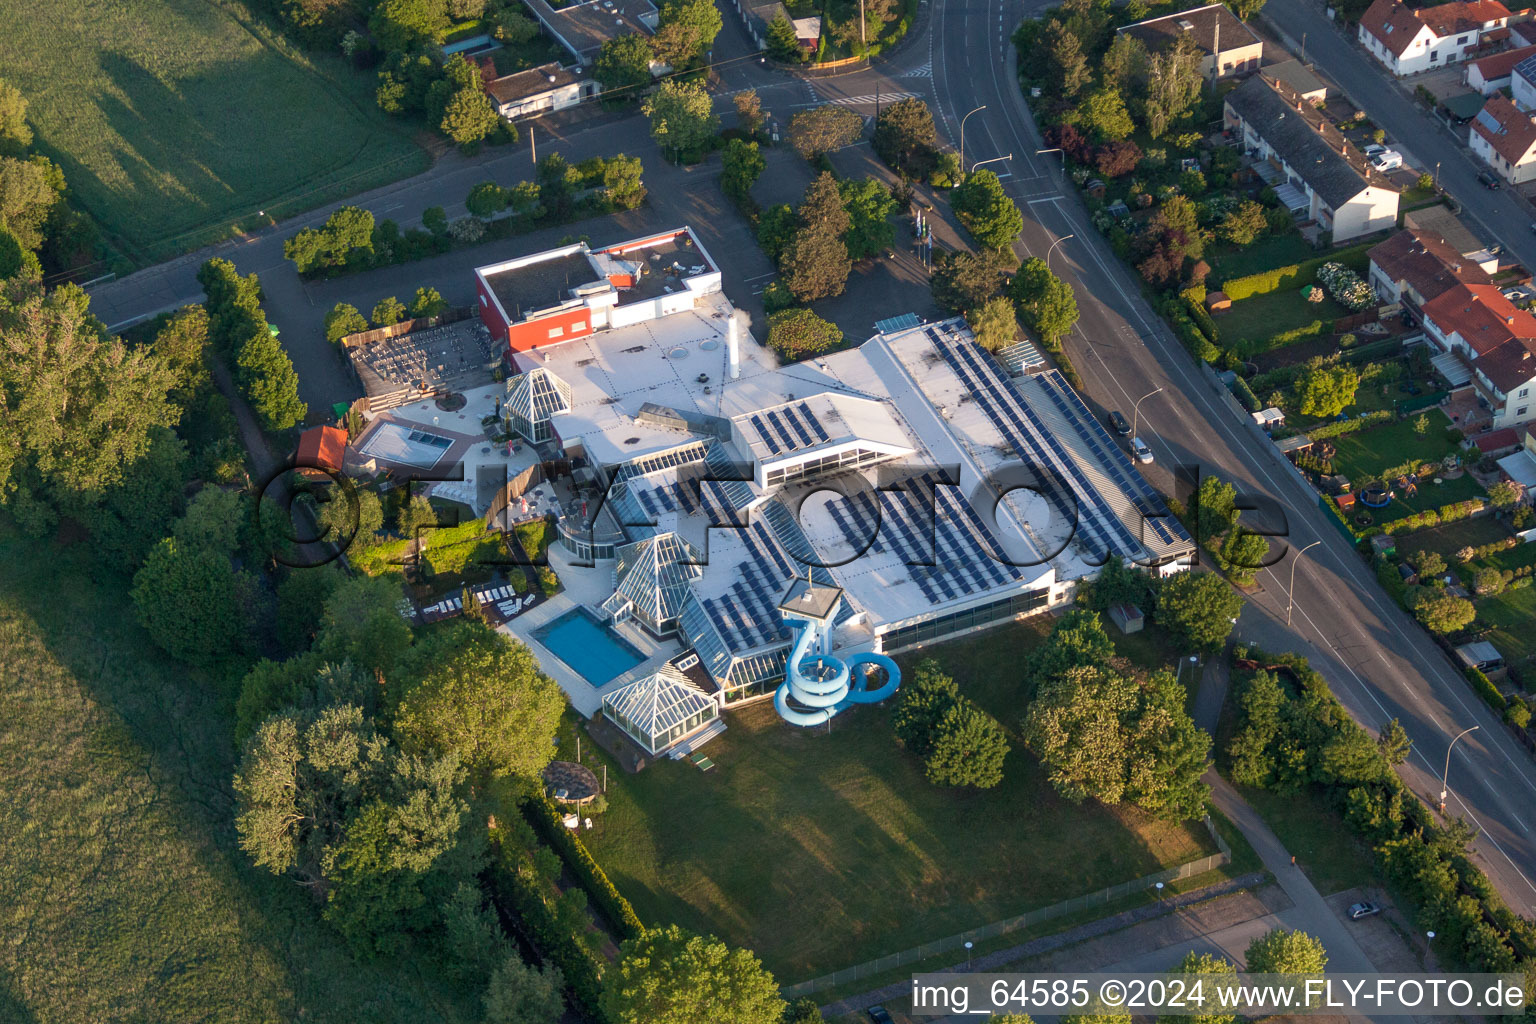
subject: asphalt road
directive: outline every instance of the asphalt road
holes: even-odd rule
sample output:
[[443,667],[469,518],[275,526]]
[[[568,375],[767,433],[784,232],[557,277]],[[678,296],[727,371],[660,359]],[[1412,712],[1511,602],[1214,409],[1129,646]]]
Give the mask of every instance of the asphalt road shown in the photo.
[[1531,233],[1531,210],[1515,199],[1509,186],[1492,192],[1477,182],[1476,174],[1487,166],[1467,149],[1467,126],[1453,131],[1428,113],[1411,97],[1412,79],[1400,84],[1348,34],[1327,18],[1321,5],[1313,0],[1268,0],[1260,16],[1283,37],[1294,54],[1304,36],[1306,59],[1318,65],[1339,86],[1349,100],[1395,140],[1394,148],[1402,149],[1416,168],[1433,172],[1438,164],[1440,185],[1463,205],[1463,216],[1471,220],[1485,241],[1498,241],[1528,267],[1536,266],[1536,236]]
[[[1455,746],[1450,762],[1450,810],[1483,831],[1475,845],[1483,865],[1512,907],[1536,915],[1536,885],[1529,876],[1536,864],[1536,767],[1419,627],[1387,598],[1351,545],[1318,511],[1315,494],[1204,370],[1196,365],[1142,299],[1139,284],[1092,228],[1074,191],[1063,186],[1055,155],[1039,155],[1040,139],[1017,87],[1008,33],[1018,20],[1046,5],[1008,0],[926,0],[914,35],[873,69],[808,82],[758,67],[731,10],[715,57],[722,62],[717,108],[729,109],[729,92],[755,86],[777,119],[799,106],[830,100],[873,115],[876,105],[907,93],[932,100],[942,132],[958,145],[963,117],[966,162],[990,161],[1027,217],[1019,254],[1043,256],[1075,288],[1082,318],[1066,346],[1099,410],[1139,408],[1140,432],[1156,453],[1153,482],[1170,491],[1176,466],[1218,473],[1272,509],[1268,519],[1283,522],[1293,551],[1315,543],[1297,565],[1289,551],[1261,576],[1239,624],[1238,635],[1273,650],[1297,651],[1309,657],[1360,723],[1373,731],[1393,716],[1401,719],[1415,745],[1403,777],[1432,806],[1437,804],[1448,742],[1463,728],[1481,726]],[[1419,114],[1404,92],[1366,67],[1364,56],[1330,28],[1317,9],[1299,0],[1270,0],[1268,12],[1282,33],[1307,33],[1307,53],[1422,162],[1442,161],[1442,181],[1509,251],[1536,267],[1536,241],[1522,231],[1529,219],[1510,195],[1477,188],[1474,166],[1451,136]],[[691,205],[720,193],[699,183],[714,172],[685,172],[657,162],[638,117],[553,132],[551,142],[571,158],[623,149],[646,156],[647,181],[665,216],[684,215],[739,280],[726,283],[734,301],[770,270],[734,216],[688,215]],[[489,176],[508,184],[528,175],[528,153],[523,147],[468,159],[452,155],[423,175],[350,200],[408,225],[427,206],[459,207],[470,185]],[[242,271],[261,270],[277,324],[313,320],[335,301],[327,286],[302,286],[281,256],[281,239],[329,214],[328,207],[213,252],[233,258]],[[201,297],[193,275],[208,250],[92,291],[97,314],[112,325]],[[334,359],[308,348],[294,358],[304,380],[307,360]],[[1287,590],[1294,564],[1294,612],[1287,626]],[[513,249],[521,253],[538,240],[531,236]]]
[[[1373,731],[1394,716],[1402,721],[1415,745],[1403,776],[1431,806],[1437,805],[1447,745],[1456,733],[1475,724],[1481,728],[1457,744],[1450,762],[1450,811],[1482,829],[1475,847],[1505,899],[1527,916],[1536,911],[1536,886],[1528,875],[1536,861],[1536,767],[1425,633],[1383,593],[1349,541],[1322,517],[1315,494],[1203,368],[1199,368],[1141,298],[1139,284],[1088,223],[1085,210],[1042,147],[1013,75],[1007,29],[1028,11],[1009,0],[934,0],[932,24],[934,85],[940,111],[955,139],[960,116],[985,104],[966,124],[967,163],[1011,153],[1005,184],[1027,216],[1019,253],[1050,258],[1052,269],[1074,285],[1082,316],[1066,347],[1085,382],[1086,393],[1103,409],[1118,408],[1129,414],[1141,396],[1162,389],[1140,403],[1140,432],[1157,454],[1151,477],[1167,491],[1172,485],[1171,466],[1196,467],[1234,481],[1242,495],[1270,503],[1269,521],[1283,521],[1291,548],[1263,573],[1238,626],[1238,635],[1273,650],[1297,651],[1309,657],[1360,723]],[[1407,105],[1397,126],[1392,108],[1378,115],[1373,94],[1362,98],[1369,113],[1395,135],[1416,140],[1421,159],[1435,142],[1394,85],[1384,90]],[[1475,173],[1447,146],[1442,173],[1454,191]],[[1508,195],[1480,191],[1476,198],[1494,204],[1486,215],[1508,223],[1515,214]],[[1287,628],[1287,591],[1296,549],[1315,543],[1295,569],[1293,626]],[[1309,30],[1308,56],[1323,61],[1328,55]],[[1301,7],[1297,0],[1270,0],[1273,8]]]

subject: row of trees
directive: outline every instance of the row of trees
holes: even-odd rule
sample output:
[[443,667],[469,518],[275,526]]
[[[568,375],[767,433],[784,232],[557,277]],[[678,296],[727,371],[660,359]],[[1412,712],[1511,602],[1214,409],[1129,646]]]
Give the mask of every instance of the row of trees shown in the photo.
[[27,119],[28,102],[20,90],[0,79],[0,280],[22,275],[30,278],[73,268],[92,260],[99,238],[94,223],[67,204],[68,189],[62,170],[45,155],[32,151],[33,133]]
[[302,422],[308,409],[298,396],[298,381],[292,363],[270,328],[260,304],[260,283],[255,273],[242,277],[230,261],[218,258],[207,261],[196,275],[207,297],[205,306],[209,314],[209,337],[215,350],[234,364],[236,382],[266,430],[285,430]]
[[[758,242],[780,270],[780,284],[796,302],[807,303],[842,294],[854,260],[874,257],[894,242],[894,228],[889,220],[897,204],[889,189],[876,178],[838,180],[830,171],[823,171],[811,182],[797,210],[784,203],[762,212],[757,224]],[[728,183],[736,189],[760,159],[753,142],[731,148]]]
[[418,289],[408,306],[392,295],[381,299],[374,305],[369,316],[365,317],[354,305],[338,302],[326,315],[322,323],[327,342],[335,343],[345,336],[376,328],[390,326],[407,319],[432,318],[440,315],[448,309],[448,304],[434,287],[423,286]]
[[1271,562],[1267,537],[1249,530],[1242,525],[1235,486],[1213,474],[1203,476],[1195,496],[1195,511],[1197,541],[1215,554],[1219,567],[1236,583],[1243,586],[1251,586],[1260,571]]
[[1392,770],[1408,758],[1411,747],[1406,733],[1396,720],[1387,721],[1375,737],[1359,726],[1342,707],[1320,675],[1298,656],[1254,651],[1236,680],[1237,724],[1225,754],[1233,781],[1286,794],[1318,798],[1342,812],[1349,829],[1371,846],[1381,873],[1406,900],[1419,928],[1433,930],[1440,955],[1453,964],[1480,971],[1509,971],[1517,968],[1516,948],[1531,949],[1536,930],[1506,907],[1466,851],[1473,834],[1467,823],[1454,819],[1439,823]]

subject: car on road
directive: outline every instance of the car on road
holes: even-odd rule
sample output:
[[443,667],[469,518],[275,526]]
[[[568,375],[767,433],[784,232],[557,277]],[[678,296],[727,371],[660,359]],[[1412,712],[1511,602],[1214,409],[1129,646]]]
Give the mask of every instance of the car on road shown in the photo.
[[1478,180],[1486,189],[1493,190],[1498,190],[1500,187],[1500,179],[1490,171],[1480,171],[1477,176]]
[[1139,437],[1133,437],[1130,442],[1131,451],[1137,462],[1144,464],[1151,464],[1154,460],[1154,456],[1152,451],[1148,445]]
[[1401,154],[1388,148],[1370,157],[1371,162],[1376,169],[1383,172],[1393,170],[1403,166],[1403,159]]
[[893,1019],[888,1011],[881,1005],[867,1007],[866,1013],[872,1024],[894,1024]]
[[1382,908],[1378,904],[1371,902],[1357,902],[1348,908],[1347,913],[1351,920],[1357,920],[1378,914]]
[[1110,427],[1118,434],[1122,436],[1130,435],[1131,429],[1130,425],[1126,419],[1120,411],[1116,410],[1110,412],[1108,419]]

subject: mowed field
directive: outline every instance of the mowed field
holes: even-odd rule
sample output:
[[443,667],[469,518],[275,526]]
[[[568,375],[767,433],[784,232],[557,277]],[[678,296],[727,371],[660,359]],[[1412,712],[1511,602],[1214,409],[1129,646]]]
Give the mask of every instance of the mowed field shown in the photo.
[[40,149],[62,166],[76,202],[93,216],[122,254],[139,263],[153,262],[228,234],[237,221],[250,222],[259,209],[281,217],[423,170],[428,155],[373,104],[371,75],[351,71],[340,60],[304,54],[253,20],[241,5],[216,0],[49,0],[0,0],[0,76],[24,92]]
[[197,1021],[256,1024],[275,1021],[469,1024],[480,1019],[478,993],[447,985],[429,953],[359,962],[294,882],[251,868],[233,840],[230,776],[233,764],[227,683],[168,661],[134,623],[125,583],[93,581],[93,565],[84,544],[64,548],[23,537],[0,515],[0,821],[0,1022]]

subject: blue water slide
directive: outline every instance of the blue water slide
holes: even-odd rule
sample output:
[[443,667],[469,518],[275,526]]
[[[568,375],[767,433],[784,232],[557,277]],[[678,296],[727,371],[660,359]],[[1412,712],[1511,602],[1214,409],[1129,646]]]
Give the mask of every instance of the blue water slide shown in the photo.
[[[812,655],[809,650],[819,637],[816,630],[806,625],[798,631],[786,662],[786,678],[774,695],[775,708],[786,721],[799,726],[812,726],[825,723],[840,711],[854,704],[867,704],[879,702],[894,694],[900,683],[900,670],[888,656],[875,653],[856,654],[845,660],[827,655]],[[876,688],[871,686],[873,676],[869,667],[884,672],[884,682]]]
[[[878,703],[893,695],[900,686],[900,670],[894,661],[886,655],[874,653],[852,655],[847,661],[852,683],[847,700],[853,703],[867,704]],[[871,688],[872,673],[859,671],[865,665],[884,670],[885,682],[877,688]]]

